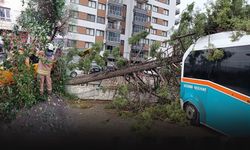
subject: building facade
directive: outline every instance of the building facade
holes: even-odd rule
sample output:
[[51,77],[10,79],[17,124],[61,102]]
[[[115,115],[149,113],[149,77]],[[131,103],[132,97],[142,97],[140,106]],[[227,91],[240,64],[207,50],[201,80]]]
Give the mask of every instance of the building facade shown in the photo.
[[[15,0],[13,3],[13,0],[0,0],[0,29],[3,30],[12,30],[14,25],[16,24],[16,20],[21,13],[21,11],[25,9],[26,8],[22,7],[22,0]],[[28,0],[24,0],[26,1]]]
[[[161,42],[169,38],[169,32],[177,22],[178,18],[177,16],[180,12],[178,5],[180,4],[180,0],[66,0],[66,4],[70,10],[71,17],[68,29],[68,33],[64,38],[66,41],[66,47],[75,47],[81,50],[91,47],[92,44],[98,42],[103,42],[105,46],[104,49],[109,50],[119,47],[124,58],[136,61],[142,61],[149,56],[150,46],[153,42],[157,41]],[[15,0],[15,4],[12,0],[0,0],[0,30],[11,30],[16,22],[16,20],[24,8],[22,5],[22,0]],[[130,45],[128,39],[134,35],[145,30],[150,33],[146,39],[142,39],[137,45]],[[162,44],[162,49],[168,45]],[[25,1],[26,4],[28,0]]]
[[[116,47],[120,47],[121,54],[124,58],[136,61],[143,61],[149,54],[151,44],[156,41],[162,42],[169,38],[169,32],[176,23],[177,18],[176,17],[180,12],[177,6],[180,4],[180,0],[66,0],[67,3],[71,11],[71,19],[69,24],[68,35],[66,36],[67,42],[67,47],[75,47],[79,49],[83,49],[90,48],[93,43],[98,42],[103,42],[106,50],[111,50]],[[130,45],[128,39],[132,36],[144,30],[148,31],[150,33],[146,39],[142,39],[137,45]],[[163,49],[168,45],[162,44]]]

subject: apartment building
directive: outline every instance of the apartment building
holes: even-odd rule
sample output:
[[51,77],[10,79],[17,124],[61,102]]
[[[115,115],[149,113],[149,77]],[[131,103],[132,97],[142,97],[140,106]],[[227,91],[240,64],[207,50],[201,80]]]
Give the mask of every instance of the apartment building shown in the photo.
[[[178,21],[177,15],[181,12],[177,7],[180,3],[180,0],[66,0],[66,3],[70,10],[71,18],[68,29],[68,34],[64,37],[66,40],[66,47],[75,47],[81,50],[92,47],[90,46],[96,42],[103,42],[105,45],[104,49],[111,50],[116,47],[120,47],[121,54],[124,58],[136,61],[143,61],[149,54],[151,44],[156,41],[160,41],[161,42],[169,38],[169,31]],[[0,0],[0,30],[11,30],[16,22],[16,19],[24,8],[22,5],[22,0],[15,0],[15,4],[12,0]],[[130,45],[128,41],[130,37],[144,30],[148,31],[150,33],[147,38],[142,40],[137,45]],[[162,44],[162,48],[166,47],[167,45]]]
[[[156,41],[160,41],[161,42],[169,38],[169,32],[171,29],[179,20],[175,17],[181,12],[176,6],[180,4],[180,0],[68,0],[66,1],[71,11],[72,18],[69,25],[67,40],[67,47],[75,47],[79,49],[83,49],[90,48],[93,43],[98,42],[103,42],[105,45],[104,49],[111,50],[116,47],[120,48],[121,53],[126,59],[130,59],[134,61],[143,61],[149,54],[151,44]],[[144,30],[148,31],[150,33],[147,38],[142,40],[137,45],[129,45],[128,39],[132,36]],[[168,45],[162,44],[163,49]]]

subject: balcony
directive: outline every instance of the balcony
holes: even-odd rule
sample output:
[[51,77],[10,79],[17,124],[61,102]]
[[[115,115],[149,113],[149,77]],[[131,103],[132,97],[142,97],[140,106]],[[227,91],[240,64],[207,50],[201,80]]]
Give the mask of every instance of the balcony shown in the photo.
[[133,23],[133,24],[142,26],[146,26],[146,22],[143,22],[138,20],[134,20]]
[[132,57],[131,55],[131,59],[130,57],[131,61],[136,62],[145,62],[145,58],[141,57]]
[[147,0],[135,0],[139,3],[147,3],[149,1]]
[[119,36],[113,37],[115,36],[111,36],[108,34],[112,32],[108,32],[107,35],[106,41],[106,45],[117,47],[121,46],[120,45],[120,33]]
[[106,41],[106,45],[110,46],[119,47],[120,46],[120,42],[116,41],[112,41],[107,39]]
[[135,6],[134,11],[134,12],[138,12],[138,13],[147,15],[147,10],[145,10]]
[[116,24],[110,23],[109,22],[106,28],[107,31],[116,32],[122,33],[121,32],[121,26]]
[[121,14],[121,12],[110,9],[109,8],[107,16],[109,19],[118,20],[122,20],[123,18]]
[[108,0],[108,3],[111,4],[122,6],[123,6],[123,0]]
[[180,0],[176,0],[176,5],[178,5],[182,2]]
[[132,51],[136,53],[140,52],[138,51],[144,52],[144,53],[149,51],[149,45],[145,44],[135,44],[137,45],[132,45],[131,48]]
[[144,48],[145,44],[135,44],[137,45],[132,45],[131,49],[134,50],[140,50],[138,51],[143,50],[144,50]]
[[177,9],[175,15],[179,15],[180,13],[180,9]]
[[139,54],[135,52],[131,51],[130,56],[131,61],[138,62],[144,62],[145,61],[144,54],[143,53]]

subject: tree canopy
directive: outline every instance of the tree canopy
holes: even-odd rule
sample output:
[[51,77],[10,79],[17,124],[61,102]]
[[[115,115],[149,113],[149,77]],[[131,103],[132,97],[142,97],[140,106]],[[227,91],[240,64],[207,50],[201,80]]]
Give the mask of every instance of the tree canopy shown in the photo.
[[[181,15],[180,23],[178,29],[174,31],[173,36],[172,34],[171,40],[179,36],[184,35],[191,33],[195,33],[194,38],[186,37],[181,40],[185,49],[186,49],[196,40],[200,37],[206,35],[212,34],[224,31],[244,31],[250,34],[250,7],[245,0],[216,0],[215,2],[211,2],[207,4],[205,12],[195,11],[194,8],[194,3],[188,5]],[[174,45],[178,45],[177,41],[175,41],[170,43],[170,44]],[[232,35],[235,39],[241,35],[237,33],[237,35]]]
[[39,40],[40,42],[45,43],[49,41],[52,41],[58,33],[60,34],[64,34],[65,32],[64,28],[67,22],[69,17],[68,16],[67,10],[65,6],[65,0],[42,0],[44,1],[38,0],[29,0],[27,4],[24,0],[23,1],[23,5],[27,5],[26,9],[21,14],[21,15],[18,20],[18,24],[21,26],[23,30],[29,33],[35,38]]

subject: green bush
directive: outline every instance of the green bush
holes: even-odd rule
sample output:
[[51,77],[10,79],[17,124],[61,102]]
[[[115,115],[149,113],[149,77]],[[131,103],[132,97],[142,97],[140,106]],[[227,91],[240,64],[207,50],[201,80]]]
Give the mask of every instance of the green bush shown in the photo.
[[113,108],[115,108],[117,110],[122,110],[126,109],[126,108],[128,105],[129,104],[127,99],[126,99],[122,97],[117,97],[113,100],[112,104]]
[[65,89],[67,88],[65,86],[68,79],[66,71],[67,71],[67,67],[65,61],[65,57],[59,57],[61,58],[57,59],[56,63],[54,64],[53,73],[52,71],[53,91],[54,93],[61,94],[65,95],[66,93]]
[[15,113],[20,109],[24,107],[29,108],[35,104],[40,100],[41,100],[38,83],[35,76],[34,69],[32,66],[29,68],[23,63],[25,58],[25,55],[19,55],[17,54],[18,59],[16,59],[16,62],[17,66],[16,66],[12,69],[14,72],[14,77],[13,75],[14,80],[14,84],[6,86],[1,87],[0,90],[1,95],[0,100],[0,105],[1,117],[4,119],[12,119]]

